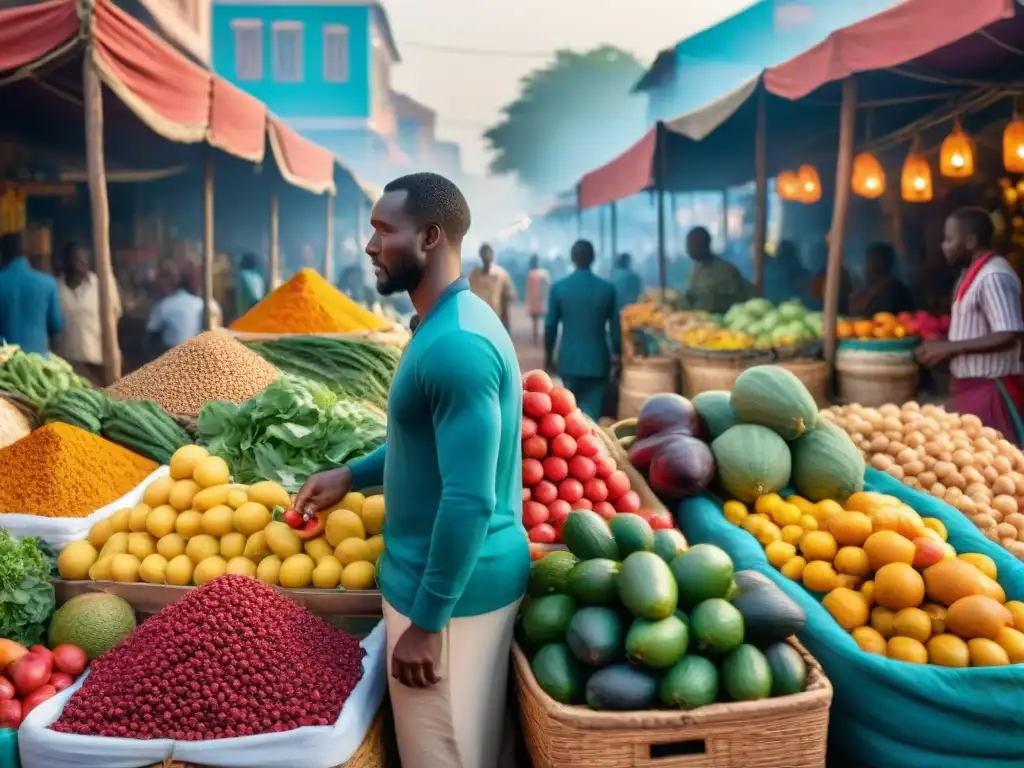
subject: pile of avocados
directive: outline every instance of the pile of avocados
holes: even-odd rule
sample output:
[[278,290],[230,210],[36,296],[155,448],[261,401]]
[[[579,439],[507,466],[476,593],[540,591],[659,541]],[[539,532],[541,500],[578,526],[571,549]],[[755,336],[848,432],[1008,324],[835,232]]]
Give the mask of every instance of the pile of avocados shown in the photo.
[[757,700],[800,693],[806,687],[807,665],[801,655],[785,640],[804,627],[805,611],[769,579],[756,571],[735,572],[731,558],[720,548],[705,543],[688,549],[680,531],[655,530],[639,515],[619,514],[609,522],[590,510],[576,510],[568,516],[561,535],[569,551],[553,551],[533,564],[527,597],[517,622],[516,641],[529,659],[538,685],[557,702],[607,711],[633,711],[663,708],[689,710],[717,702]]

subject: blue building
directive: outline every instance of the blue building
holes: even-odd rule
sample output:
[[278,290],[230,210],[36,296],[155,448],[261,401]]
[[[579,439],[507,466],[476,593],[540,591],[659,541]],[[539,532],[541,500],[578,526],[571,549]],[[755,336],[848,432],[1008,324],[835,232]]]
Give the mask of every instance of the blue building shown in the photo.
[[[397,120],[391,83],[391,68],[401,60],[383,5],[371,0],[306,0],[294,3],[283,0],[214,0],[211,29],[214,70],[262,101],[297,131],[335,152],[349,166],[368,179],[380,181],[412,159],[399,145]],[[428,125],[433,131],[433,116]]]

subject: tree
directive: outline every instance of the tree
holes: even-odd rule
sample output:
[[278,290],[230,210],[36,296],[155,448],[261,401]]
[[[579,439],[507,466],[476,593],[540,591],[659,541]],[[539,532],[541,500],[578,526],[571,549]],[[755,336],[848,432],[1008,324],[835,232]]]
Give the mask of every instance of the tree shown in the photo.
[[572,186],[584,173],[610,160],[641,135],[644,128],[644,105],[642,97],[632,94],[631,89],[646,69],[633,55],[616,47],[605,45],[583,53],[565,50],[558,51],[551,63],[523,77],[518,98],[503,108],[503,118],[483,135],[494,154],[490,169],[493,174],[514,174],[522,185],[537,195],[553,194]]

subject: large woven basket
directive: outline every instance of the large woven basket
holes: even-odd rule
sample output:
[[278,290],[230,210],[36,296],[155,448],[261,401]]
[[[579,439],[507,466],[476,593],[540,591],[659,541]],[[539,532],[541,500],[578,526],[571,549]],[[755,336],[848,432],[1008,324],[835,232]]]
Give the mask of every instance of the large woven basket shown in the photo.
[[[743,371],[756,365],[766,364],[764,359],[741,356],[716,358],[685,355],[682,358],[683,382],[683,392],[688,397],[692,397],[702,392],[712,390],[731,390],[736,380]],[[819,406],[827,405],[828,399],[829,365],[823,360],[802,358],[768,363],[779,365],[791,371],[805,384]]]
[[838,394],[840,401],[847,403],[858,403],[867,407],[876,407],[889,403],[901,403],[916,399],[919,369],[915,361],[891,363],[845,362],[837,361],[836,369]]
[[618,419],[637,416],[641,407],[650,395],[666,392],[678,393],[680,389],[679,376],[679,363],[675,357],[661,356],[662,357],[636,358],[623,363],[619,391]]
[[539,687],[526,657],[516,644],[513,648],[513,664],[524,740],[534,768],[822,768],[825,764],[829,711],[833,690],[820,666],[793,637],[789,642],[801,653],[809,667],[807,689],[800,694],[754,702],[713,704],[693,711],[596,712],[584,707],[566,706],[554,701]]

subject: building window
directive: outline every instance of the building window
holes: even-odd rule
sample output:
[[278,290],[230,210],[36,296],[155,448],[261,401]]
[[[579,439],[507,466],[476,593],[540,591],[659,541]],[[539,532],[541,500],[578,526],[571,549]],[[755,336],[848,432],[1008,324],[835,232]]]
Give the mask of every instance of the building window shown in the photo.
[[348,82],[349,78],[349,30],[347,26],[339,25],[324,25],[323,30],[323,78],[325,82],[339,83]]
[[241,81],[261,80],[263,76],[263,61],[262,22],[258,20],[233,20],[231,24],[234,34],[236,78]]
[[281,82],[301,82],[303,78],[303,26],[301,22],[287,22],[283,21],[272,23],[273,41],[273,62],[274,80]]

